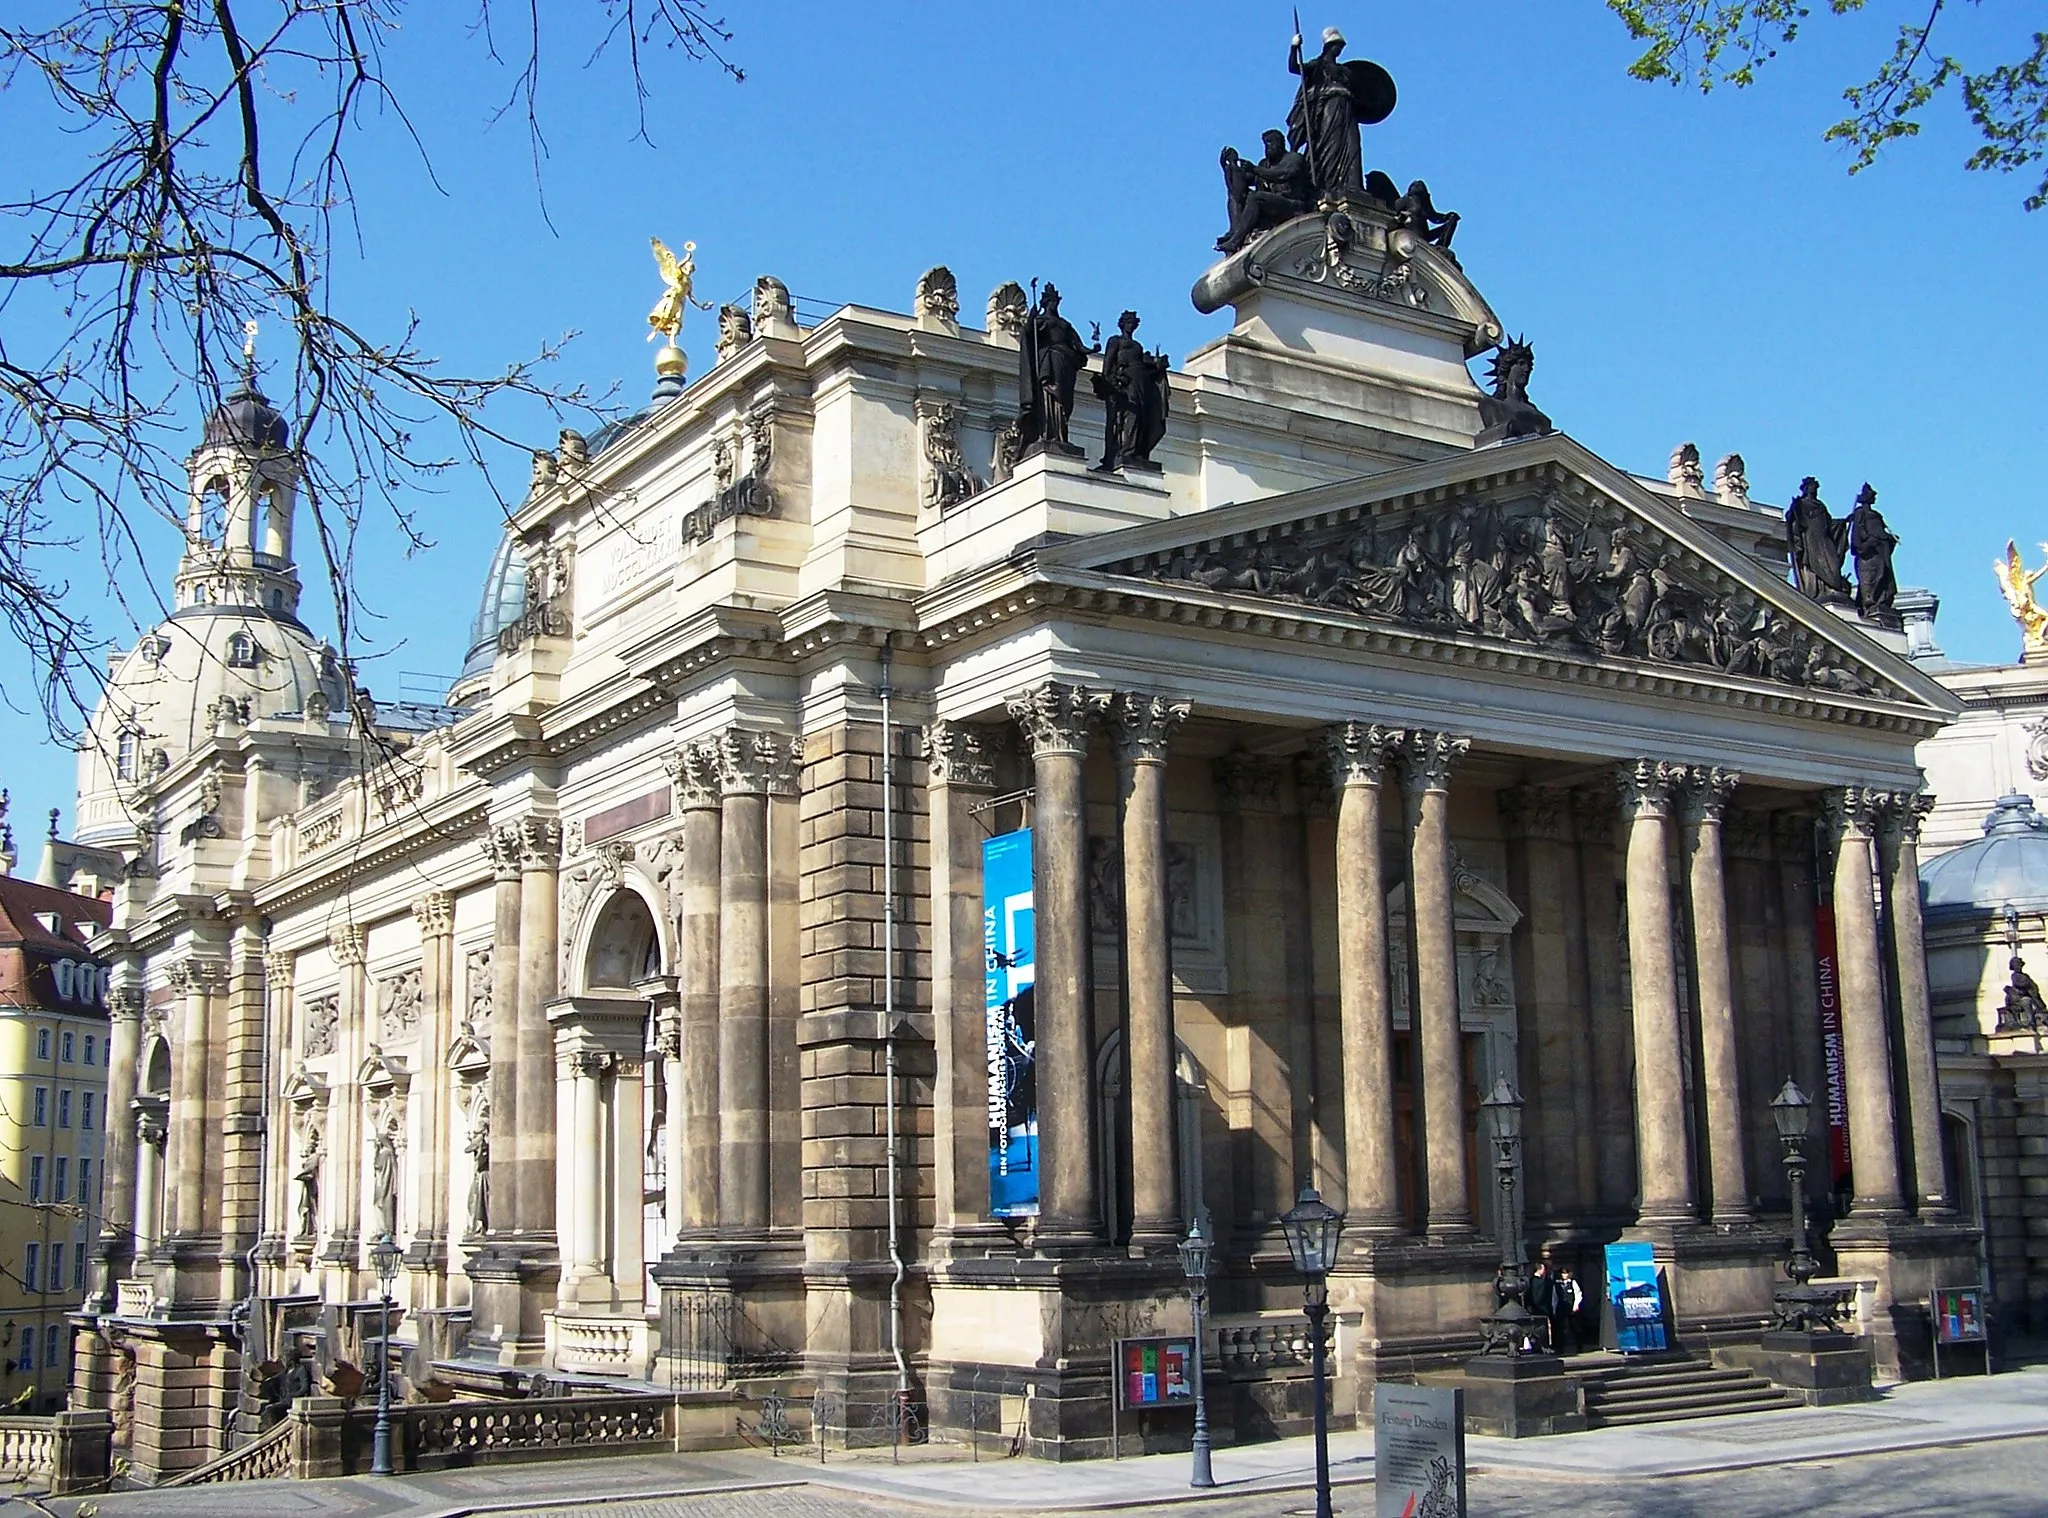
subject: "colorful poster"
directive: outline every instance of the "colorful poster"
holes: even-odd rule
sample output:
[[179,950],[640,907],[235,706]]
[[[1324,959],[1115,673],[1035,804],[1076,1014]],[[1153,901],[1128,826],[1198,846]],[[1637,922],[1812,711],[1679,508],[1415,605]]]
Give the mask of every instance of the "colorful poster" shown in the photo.
[[1942,1344],[1981,1343],[1985,1334],[1981,1287],[1939,1289],[1936,1293],[1935,1321]]
[[1036,1216],[1039,1211],[1038,1117],[1035,1060],[1032,832],[1027,828],[987,839],[983,845],[985,1013],[991,1216],[999,1218]]
[[1117,1347],[1119,1405],[1129,1410],[1193,1403],[1192,1369],[1193,1347],[1191,1338],[1171,1337],[1122,1340]]
[[1605,1246],[1607,1289],[1616,1332],[1617,1348],[1624,1354],[1660,1352],[1670,1348],[1665,1325],[1666,1312],[1658,1269],[1650,1243],[1624,1242]]
[[1844,1047],[1834,917],[1831,905],[1821,904],[1815,908],[1814,930],[1816,965],[1825,1068],[1831,1190],[1841,1191],[1850,1188],[1851,1155],[1850,1151]]

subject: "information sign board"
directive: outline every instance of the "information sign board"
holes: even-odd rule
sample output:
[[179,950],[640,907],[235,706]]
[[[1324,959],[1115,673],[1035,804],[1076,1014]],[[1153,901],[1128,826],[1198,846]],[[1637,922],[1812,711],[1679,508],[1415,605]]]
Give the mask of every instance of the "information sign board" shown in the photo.
[[1466,1461],[1462,1391],[1456,1388],[1400,1384],[1382,1381],[1375,1385],[1375,1518],[1467,1518]]
[[1194,1388],[1192,1378],[1193,1342],[1190,1336],[1169,1336],[1120,1340],[1117,1347],[1119,1405],[1127,1411],[1194,1404]]
[[1661,1352],[1669,1348],[1665,1307],[1659,1273],[1651,1244],[1644,1242],[1620,1242],[1605,1246],[1607,1290],[1616,1336],[1616,1347],[1624,1354]]

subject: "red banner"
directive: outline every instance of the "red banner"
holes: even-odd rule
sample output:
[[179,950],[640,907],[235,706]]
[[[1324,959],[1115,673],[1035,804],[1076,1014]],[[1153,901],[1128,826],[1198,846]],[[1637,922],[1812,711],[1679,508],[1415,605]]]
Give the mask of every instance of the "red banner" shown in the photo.
[[1851,1158],[1849,1136],[1845,1066],[1836,938],[1832,905],[1822,903],[1815,908],[1814,931],[1817,977],[1826,1084],[1826,1101],[1830,1147],[1831,1189],[1841,1190],[1849,1185]]

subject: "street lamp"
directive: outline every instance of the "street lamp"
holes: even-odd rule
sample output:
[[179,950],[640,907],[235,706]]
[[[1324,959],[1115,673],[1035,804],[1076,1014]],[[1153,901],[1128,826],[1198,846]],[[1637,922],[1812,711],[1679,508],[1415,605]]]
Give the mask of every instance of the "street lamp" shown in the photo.
[[1527,1283],[1520,1258],[1519,1219],[1514,1200],[1517,1152],[1522,1134],[1522,1101],[1502,1074],[1489,1096],[1480,1103],[1481,1110],[1491,1118],[1498,1190],[1498,1233],[1502,1252],[1495,1279],[1496,1310],[1481,1319],[1482,1353],[1519,1354],[1527,1347],[1533,1351],[1540,1336],[1547,1345],[1548,1323],[1529,1313],[1526,1305]]
[[1784,1149],[1790,1196],[1792,1230],[1787,1272],[1793,1284],[1776,1292],[1776,1329],[1795,1332],[1834,1331],[1841,1301],[1840,1292],[1814,1288],[1809,1284],[1821,1267],[1809,1248],[1805,1192],[1806,1157],[1803,1150],[1809,1129],[1811,1102],[1791,1078],[1771,1103],[1773,1121]]
[[374,1432],[371,1474],[386,1476],[394,1474],[391,1448],[389,1327],[392,1302],[391,1288],[396,1275],[400,1252],[392,1234],[388,1231],[379,1235],[370,1252],[380,1287],[380,1336],[378,1350],[378,1409]]
[[1327,1275],[1335,1260],[1344,1217],[1323,1202],[1316,1188],[1303,1188],[1296,1205],[1280,1219],[1295,1269],[1303,1276],[1305,1312],[1309,1322],[1314,1398],[1314,1425],[1316,1468],[1316,1498],[1314,1518],[1332,1518],[1327,1442],[1325,1321],[1327,1316]]
[[1204,1230],[1202,1217],[1198,1214],[1188,1234],[1178,1245],[1180,1261],[1189,1285],[1193,1344],[1192,1369],[1195,1409],[1190,1486],[1197,1488],[1209,1488],[1215,1485],[1211,1467],[1211,1445],[1207,1418],[1204,1379],[1204,1314],[1212,1248],[1212,1242]]

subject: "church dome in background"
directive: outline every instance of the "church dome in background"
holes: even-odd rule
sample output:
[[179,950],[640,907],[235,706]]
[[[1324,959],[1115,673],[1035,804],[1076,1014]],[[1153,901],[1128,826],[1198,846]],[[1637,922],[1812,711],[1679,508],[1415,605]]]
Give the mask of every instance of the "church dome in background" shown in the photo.
[[1939,855],[1922,866],[1920,876],[1925,912],[1930,916],[1999,911],[2008,904],[2027,910],[2048,909],[2048,823],[2027,795],[2014,793],[2001,797],[1983,823],[1983,837]]
[[468,705],[487,694],[500,631],[515,624],[526,610],[527,563],[509,527],[503,533],[488,568],[464,663],[448,697],[450,706]]

